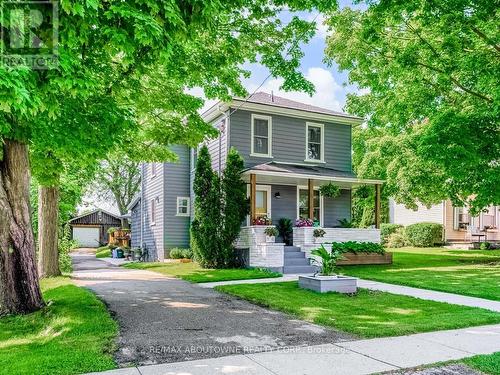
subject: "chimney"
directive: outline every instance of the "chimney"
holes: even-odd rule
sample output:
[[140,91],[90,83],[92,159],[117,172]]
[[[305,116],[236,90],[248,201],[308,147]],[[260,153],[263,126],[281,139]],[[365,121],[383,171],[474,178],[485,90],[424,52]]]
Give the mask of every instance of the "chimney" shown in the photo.
[[272,90],[271,93],[271,102],[274,102],[274,95]]

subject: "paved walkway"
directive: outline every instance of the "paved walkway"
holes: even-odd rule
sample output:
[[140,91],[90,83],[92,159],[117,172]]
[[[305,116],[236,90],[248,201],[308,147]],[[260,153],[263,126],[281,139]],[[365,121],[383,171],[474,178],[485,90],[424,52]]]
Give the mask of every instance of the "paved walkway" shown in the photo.
[[73,254],[74,269],[73,278],[77,284],[90,288],[105,302],[120,324],[120,336],[117,343],[119,349],[114,356],[120,366],[157,364],[202,359],[272,350],[283,347],[316,345],[326,343],[331,344],[353,339],[353,336],[295,319],[283,313],[269,310],[239,299],[174,278],[169,278],[154,272],[121,268],[102,260],[96,259],[94,255],[82,253]]
[[219,375],[225,374],[242,375],[359,375],[398,370],[445,361],[456,360],[479,354],[489,354],[500,350],[500,325],[495,325],[419,334],[397,337],[352,341],[330,344],[290,348],[265,352],[194,361],[139,367],[109,371],[100,374],[113,375]]
[[[448,293],[423,289],[379,282],[368,280],[358,279],[358,287],[374,290],[389,292],[395,294],[410,296],[422,299],[448,303],[466,306],[483,308],[500,313],[500,302],[491,300]],[[206,288],[212,288],[219,285],[228,285],[254,283],[267,283],[297,280],[299,275],[287,275],[277,278],[227,281],[221,282],[203,283],[199,286]]]

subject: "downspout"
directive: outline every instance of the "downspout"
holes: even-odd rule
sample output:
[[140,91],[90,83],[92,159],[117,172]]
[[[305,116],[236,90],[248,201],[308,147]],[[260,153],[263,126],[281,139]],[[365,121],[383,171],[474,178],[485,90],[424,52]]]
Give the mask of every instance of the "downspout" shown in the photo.
[[142,250],[143,246],[143,237],[144,217],[143,209],[144,203],[144,163],[141,163],[141,186],[140,201],[141,199],[140,208],[140,247]]

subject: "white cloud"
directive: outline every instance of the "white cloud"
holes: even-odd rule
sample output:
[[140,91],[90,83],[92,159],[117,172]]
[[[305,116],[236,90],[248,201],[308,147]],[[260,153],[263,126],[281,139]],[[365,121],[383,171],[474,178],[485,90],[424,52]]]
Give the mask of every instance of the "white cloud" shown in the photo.
[[[270,93],[272,90],[275,95],[289,99],[337,111],[342,111],[342,105],[337,97],[343,88],[335,80],[331,72],[321,67],[313,67],[308,69],[305,76],[315,87],[315,92],[312,97],[303,92],[287,92],[280,90],[283,80],[282,78],[274,79],[268,81],[260,88],[256,91],[264,91]],[[254,92],[258,86],[254,84],[250,84],[247,88],[250,93]]]
[[315,37],[323,39],[327,39],[326,38],[328,34],[328,27],[325,23],[325,19],[324,15],[320,13],[317,16],[313,14],[310,14],[307,19],[309,21],[314,21],[316,24],[316,32]]

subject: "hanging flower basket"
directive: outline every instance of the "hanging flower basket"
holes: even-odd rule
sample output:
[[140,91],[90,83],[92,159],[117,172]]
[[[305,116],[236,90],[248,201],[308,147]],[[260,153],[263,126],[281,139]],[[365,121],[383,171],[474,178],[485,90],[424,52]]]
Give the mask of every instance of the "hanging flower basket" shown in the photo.
[[332,183],[328,183],[330,184],[322,185],[319,188],[319,190],[320,194],[325,197],[334,198],[338,197],[341,193],[341,191],[340,187]]

